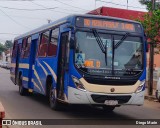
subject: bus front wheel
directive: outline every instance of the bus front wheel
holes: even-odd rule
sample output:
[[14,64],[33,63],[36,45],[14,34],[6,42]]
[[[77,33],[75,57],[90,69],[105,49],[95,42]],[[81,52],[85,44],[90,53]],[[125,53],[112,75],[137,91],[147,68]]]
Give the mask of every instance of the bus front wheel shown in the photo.
[[56,93],[56,89],[53,89],[51,85],[49,91],[49,100],[50,108],[54,110],[59,110],[60,108],[60,104],[57,99]]
[[27,89],[23,87],[22,78],[22,76],[20,76],[19,79],[19,94],[23,96],[27,94]]

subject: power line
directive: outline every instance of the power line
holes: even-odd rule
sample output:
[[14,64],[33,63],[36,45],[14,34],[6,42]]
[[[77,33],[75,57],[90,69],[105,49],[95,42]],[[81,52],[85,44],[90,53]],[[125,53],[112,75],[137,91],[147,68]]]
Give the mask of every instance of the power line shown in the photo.
[[56,9],[57,7],[50,8],[38,9],[29,9],[15,8],[3,6],[0,6],[2,8],[15,10],[26,11],[35,11],[48,10]]
[[[47,7],[43,5],[36,3],[32,1],[29,1],[32,3],[36,5],[44,8],[47,9]],[[53,11],[56,12],[68,14],[72,14],[71,13],[63,12],[55,10]],[[50,10],[48,11],[52,11],[54,10]]]
[[[28,20],[46,20],[48,18],[42,18],[32,17],[28,17],[24,16],[26,17],[22,16],[14,15],[8,15],[14,17],[24,18]],[[7,16],[5,15],[0,15],[3,16]]]
[[[98,0],[99,2],[108,3],[115,5],[117,5],[126,7],[126,5],[114,3],[115,2],[109,2],[101,0]],[[129,7],[142,9],[147,9],[145,8],[135,6],[127,6]]]
[[0,33],[2,35],[19,35],[21,34],[9,33]]
[[[0,6],[2,8],[15,10],[26,11],[34,11],[49,10],[53,10],[56,12],[65,13],[67,12],[55,11],[54,9],[58,8],[59,7],[55,7],[49,8],[37,3],[33,2],[34,1],[36,0],[8,0],[11,1],[27,1],[35,4],[41,7],[43,7],[43,9],[31,9],[17,8],[2,6]],[[56,0],[52,0],[52,1],[56,1],[57,2],[71,7],[80,9],[86,11],[90,11],[88,10],[74,6],[60,1]],[[78,11],[66,9],[62,9],[64,10],[78,12]],[[71,13],[66,13],[68,14],[69,14]]]
[[0,10],[4,15],[5,15],[11,20],[17,24],[17,25],[27,28],[29,28],[21,24],[15,20],[6,13],[1,9]]
[[[24,1],[22,2],[29,1],[37,1],[35,0],[0,0],[1,1]],[[52,0],[44,0],[47,1],[54,1]],[[43,0],[36,0],[39,1],[45,1]],[[65,0],[68,1],[73,1],[71,0]]]
[[68,11],[76,12],[80,13],[80,11],[73,10],[69,9],[61,8],[58,7],[57,9],[62,9]]
[[62,2],[58,0],[53,0],[55,1],[62,4],[75,8],[87,11],[90,11],[76,6],[75,6]]
[[[37,9],[29,9],[19,8],[15,8],[4,6],[0,6],[0,8],[10,9],[11,10],[24,11],[42,11],[49,10],[53,10],[56,12],[64,13],[65,12],[56,11],[54,9],[58,8],[57,9],[60,7],[49,8]],[[68,9],[60,8],[67,11],[73,11],[71,12],[75,11],[73,12],[79,12],[79,11]],[[34,2],[34,4],[35,4],[35,3]]]

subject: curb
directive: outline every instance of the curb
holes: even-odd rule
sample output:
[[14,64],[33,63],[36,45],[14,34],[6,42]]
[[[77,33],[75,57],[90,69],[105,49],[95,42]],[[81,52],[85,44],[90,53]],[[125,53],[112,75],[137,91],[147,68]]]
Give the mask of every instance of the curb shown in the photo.
[[153,100],[157,100],[156,96],[152,95],[152,96],[147,95],[143,97],[145,98],[144,99],[155,101]]

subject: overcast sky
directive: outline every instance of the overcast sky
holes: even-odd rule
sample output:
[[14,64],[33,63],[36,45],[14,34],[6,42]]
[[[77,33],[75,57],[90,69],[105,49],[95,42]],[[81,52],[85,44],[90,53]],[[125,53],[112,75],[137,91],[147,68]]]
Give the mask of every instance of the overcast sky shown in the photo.
[[[83,14],[89,11],[102,6],[105,6],[117,8],[122,8],[126,9],[127,7],[127,0],[97,0],[95,5],[95,0],[0,0],[0,42],[5,42],[6,39],[11,40],[13,40],[17,35],[22,34],[45,24],[47,24],[48,20],[52,20],[53,21],[60,18],[74,13]],[[130,10],[146,11],[146,7],[141,5],[138,1],[139,0],[128,0],[128,5]]]

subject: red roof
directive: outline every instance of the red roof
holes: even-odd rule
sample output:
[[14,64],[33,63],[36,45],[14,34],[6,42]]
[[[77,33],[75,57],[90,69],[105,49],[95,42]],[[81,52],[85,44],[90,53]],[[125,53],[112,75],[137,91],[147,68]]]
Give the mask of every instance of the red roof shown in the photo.
[[101,15],[105,16],[109,16],[121,18],[133,20],[137,18],[142,18],[143,16],[146,12],[137,11],[131,10],[122,9],[118,8],[105,7],[101,7],[99,8],[98,8],[92,11],[88,12],[88,14]]

